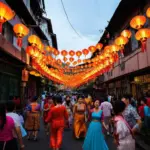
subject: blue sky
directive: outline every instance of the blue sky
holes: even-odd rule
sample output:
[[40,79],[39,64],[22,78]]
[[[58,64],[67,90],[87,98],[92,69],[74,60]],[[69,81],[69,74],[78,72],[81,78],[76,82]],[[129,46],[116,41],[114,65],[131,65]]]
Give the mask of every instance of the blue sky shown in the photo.
[[120,1],[121,0],[63,0],[68,16],[72,24],[77,31],[81,36],[82,38],[79,37],[72,29],[69,24],[67,20],[61,4],[61,0],[45,0],[46,4],[47,17],[49,17],[52,21],[53,29],[56,34],[57,34],[57,39],[59,51],[60,50],[64,49],[69,50],[81,50],[85,48],[87,48],[91,45],[95,45],[98,41],[101,38],[99,37],[103,34],[98,30],[104,30],[105,28],[108,24],[108,22],[111,18]]

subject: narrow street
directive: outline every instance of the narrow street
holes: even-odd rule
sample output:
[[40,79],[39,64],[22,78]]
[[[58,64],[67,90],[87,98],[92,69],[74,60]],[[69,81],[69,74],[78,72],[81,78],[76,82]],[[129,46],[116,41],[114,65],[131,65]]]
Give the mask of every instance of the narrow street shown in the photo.
[[[50,150],[49,147],[49,137],[45,135],[43,124],[41,125],[41,129],[39,133],[39,138],[37,142],[31,141],[27,141],[25,138],[25,150]],[[65,130],[63,141],[62,148],[61,150],[82,150],[82,148],[83,140],[75,140],[72,135],[72,131],[70,130]],[[107,137],[106,140],[108,144],[109,149],[112,150],[116,150],[115,145],[113,143],[113,139],[111,137]]]

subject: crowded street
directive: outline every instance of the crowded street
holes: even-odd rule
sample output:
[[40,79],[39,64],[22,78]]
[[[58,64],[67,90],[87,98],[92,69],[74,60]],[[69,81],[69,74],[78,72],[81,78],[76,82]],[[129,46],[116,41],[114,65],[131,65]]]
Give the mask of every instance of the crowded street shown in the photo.
[[[50,150],[49,147],[49,136],[46,136],[45,132],[44,131],[44,127],[41,122],[42,127],[41,128],[39,135],[39,140],[37,142],[31,141],[27,141],[29,140],[25,139],[25,146],[26,144],[25,150],[29,150],[33,149],[40,150]],[[72,130],[70,130],[66,129],[64,133],[63,142],[62,146],[60,150],[82,150],[83,140],[85,139],[77,140],[73,138]],[[116,150],[116,147],[114,143],[113,142],[113,138],[110,136],[106,138],[106,140],[110,149],[111,150]],[[138,150],[140,149],[135,149]]]
[[50,0],[0,0],[0,150],[150,150],[150,0]]

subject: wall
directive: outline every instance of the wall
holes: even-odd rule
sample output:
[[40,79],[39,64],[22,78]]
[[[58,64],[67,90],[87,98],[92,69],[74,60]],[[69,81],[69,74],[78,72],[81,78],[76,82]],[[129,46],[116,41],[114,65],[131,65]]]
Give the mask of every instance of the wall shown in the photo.
[[[116,64],[112,72],[112,75],[111,76],[106,73],[105,74],[105,81],[107,81],[118,77],[123,75],[128,74],[132,72],[139,71],[137,70],[143,69],[150,66],[150,39],[148,39],[147,44],[147,48],[146,52],[142,53],[141,50],[142,49],[139,49],[135,51],[131,54],[126,57],[122,58],[119,63]],[[124,69],[121,70],[120,64],[124,65]]]

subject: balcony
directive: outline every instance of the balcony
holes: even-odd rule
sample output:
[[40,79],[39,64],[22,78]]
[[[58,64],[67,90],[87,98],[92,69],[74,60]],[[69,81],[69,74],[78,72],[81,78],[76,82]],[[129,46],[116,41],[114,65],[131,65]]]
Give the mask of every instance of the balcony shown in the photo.
[[[150,67],[150,38],[147,42],[147,48],[146,52],[142,53],[141,50],[142,49],[139,49],[135,51],[126,57],[123,58],[119,61],[121,62],[116,63],[116,64],[113,70],[112,71],[111,77],[110,74],[105,73],[105,82],[127,74],[135,72],[139,70],[143,70],[142,69]],[[122,66],[120,65],[123,65],[123,68],[121,68]]]

